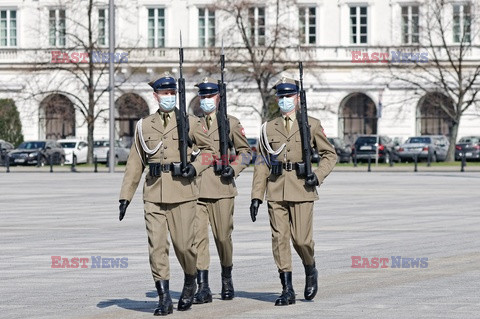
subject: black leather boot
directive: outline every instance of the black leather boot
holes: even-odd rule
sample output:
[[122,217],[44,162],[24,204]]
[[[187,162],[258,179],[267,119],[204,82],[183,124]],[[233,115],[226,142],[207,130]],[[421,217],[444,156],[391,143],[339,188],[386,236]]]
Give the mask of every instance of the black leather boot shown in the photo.
[[157,307],[154,312],[155,317],[156,316],[162,316],[170,314],[173,312],[173,305],[171,297],[169,291],[169,280],[159,280],[161,281],[156,281],[155,284],[159,297],[159,302]]
[[198,270],[197,273],[197,282],[198,286],[197,291],[194,296],[193,303],[195,304],[199,304],[208,303],[212,302],[212,295],[211,291],[209,287],[208,278],[208,270]]
[[195,281],[196,275],[191,275],[185,274],[184,285],[182,292],[180,296],[179,301],[177,306],[177,310],[182,311],[189,310],[192,304],[195,291]]
[[318,272],[316,268],[315,263],[312,265],[304,265],[305,269],[306,279],[305,285],[304,296],[306,300],[312,300],[315,296],[317,292],[318,288]]
[[222,266],[222,275],[221,273],[222,280],[222,284],[221,299],[224,300],[230,300],[234,298],[234,291],[232,278],[232,274],[231,274],[233,266],[226,267]]
[[280,279],[282,284],[283,290],[281,295],[277,298],[275,302],[275,306],[285,306],[291,304],[295,304],[295,293],[293,289],[292,280],[292,272],[281,272],[280,275]]

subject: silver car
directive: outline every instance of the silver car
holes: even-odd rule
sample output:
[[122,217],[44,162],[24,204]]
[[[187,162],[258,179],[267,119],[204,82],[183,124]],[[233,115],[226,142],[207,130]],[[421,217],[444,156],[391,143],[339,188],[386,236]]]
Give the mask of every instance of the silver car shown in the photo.
[[[108,159],[109,145],[109,140],[98,140],[94,142],[94,157],[97,156],[97,162],[106,163]],[[129,155],[130,149],[125,147],[118,139],[115,143],[115,164],[122,163],[126,163]]]
[[416,155],[418,160],[427,160],[429,155],[431,162],[445,161],[447,154],[449,143],[447,137],[440,135],[427,135],[423,136],[412,137],[408,138],[406,142],[399,147],[398,151],[398,155],[401,161],[413,161]]

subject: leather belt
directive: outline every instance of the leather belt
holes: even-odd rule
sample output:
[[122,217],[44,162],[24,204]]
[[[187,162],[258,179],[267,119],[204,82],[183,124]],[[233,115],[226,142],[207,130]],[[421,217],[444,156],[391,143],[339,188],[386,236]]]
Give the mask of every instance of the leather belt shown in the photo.
[[160,177],[162,172],[165,173],[169,172],[173,170],[173,164],[171,163],[166,164],[158,163],[149,163],[149,166],[150,176],[155,177]]

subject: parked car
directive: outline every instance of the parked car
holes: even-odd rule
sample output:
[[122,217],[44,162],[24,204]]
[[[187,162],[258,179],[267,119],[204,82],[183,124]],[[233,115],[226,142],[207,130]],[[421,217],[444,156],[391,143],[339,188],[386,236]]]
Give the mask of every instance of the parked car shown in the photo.
[[447,137],[440,135],[425,135],[421,136],[412,137],[408,138],[404,144],[402,144],[398,150],[398,153],[401,161],[413,161],[416,155],[418,160],[427,160],[430,154],[430,161],[432,162],[445,161],[447,154],[449,143]]
[[460,139],[456,145],[455,156],[455,160],[461,160],[464,155],[467,160],[480,160],[480,136],[467,136]]
[[6,162],[7,154],[14,149],[14,146],[10,143],[7,142],[3,140],[0,140],[0,165],[6,165]]
[[[102,163],[106,163],[108,160],[109,144],[109,140],[98,140],[94,142],[94,154],[97,158],[97,162]],[[115,164],[122,163],[126,163],[129,155],[130,149],[126,147],[121,143],[117,140],[115,143]]]
[[258,138],[247,138],[248,143],[252,151],[252,156],[251,163],[255,163],[256,157],[257,157],[258,143]]
[[333,138],[327,138],[330,143],[334,146],[337,156],[337,162],[342,163],[348,163],[350,162],[352,150],[350,145],[346,145],[344,141],[340,138],[337,137]]
[[[375,159],[377,149],[377,135],[362,135],[357,138],[352,149],[352,157],[356,155],[357,161],[367,161],[369,157],[373,162]],[[391,161],[398,161],[398,158],[394,149],[394,144],[391,138],[387,136],[381,135],[378,138],[379,139],[378,152],[379,162],[389,163]]]
[[87,162],[88,148],[88,144],[84,141],[77,139],[63,139],[57,141],[63,148],[65,152],[66,158],[65,164],[72,164],[74,156],[76,159],[76,163],[78,164]]
[[55,140],[41,140],[39,141],[27,141],[22,143],[14,150],[9,153],[10,161],[10,165],[35,165],[39,161],[42,166],[50,163],[50,159],[54,165],[63,165],[65,162],[65,153],[62,147]]

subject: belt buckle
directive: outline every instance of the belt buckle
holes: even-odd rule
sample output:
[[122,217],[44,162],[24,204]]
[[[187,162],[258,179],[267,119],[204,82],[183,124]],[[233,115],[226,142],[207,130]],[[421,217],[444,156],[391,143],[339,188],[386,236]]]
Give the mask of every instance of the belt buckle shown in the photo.
[[286,162],[285,165],[285,170],[288,171],[292,171],[293,169],[293,163],[291,162]]
[[162,164],[161,168],[163,173],[166,173],[170,171],[170,164]]

